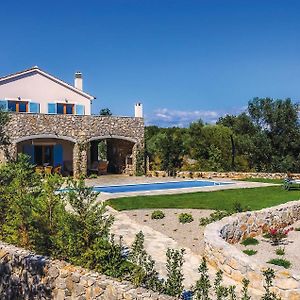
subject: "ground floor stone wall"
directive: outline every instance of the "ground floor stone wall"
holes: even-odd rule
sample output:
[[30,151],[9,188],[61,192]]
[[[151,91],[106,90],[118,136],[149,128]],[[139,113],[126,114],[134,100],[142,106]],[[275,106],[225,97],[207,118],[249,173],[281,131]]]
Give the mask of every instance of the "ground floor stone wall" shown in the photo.
[[51,260],[45,257],[36,255],[25,250],[0,242],[0,299],[32,299],[81,300],[98,299],[113,300],[118,299],[122,300],[139,299],[159,299],[166,300],[173,298],[163,295],[141,288],[137,288],[128,282],[115,280],[104,275],[71,265],[63,261]]
[[[206,228],[204,233],[205,247],[205,255],[210,265],[215,268],[224,271],[225,275],[241,285],[242,278],[248,278],[250,281],[250,286],[252,293],[254,292],[253,299],[259,299],[259,295],[263,294],[263,280],[262,271],[266,269],[267,265],[261,265],[255,262],[255,258],[248,256],[234,246],[233,244],[239,242],[249,236],[253,237],[261,234],[266,231],[271,227],[284,227],[292,224],[300,219],[300,201],[294,201],[282,205],[258,211],[241,213],[225,218],[220,221],[210,224]],[[287,270],[278,268],[275,270],[276,276],[274,286],[275,291],[279,293],[283,299],[292,299],[290,300],[300,299],[300,274],[294,274]]]

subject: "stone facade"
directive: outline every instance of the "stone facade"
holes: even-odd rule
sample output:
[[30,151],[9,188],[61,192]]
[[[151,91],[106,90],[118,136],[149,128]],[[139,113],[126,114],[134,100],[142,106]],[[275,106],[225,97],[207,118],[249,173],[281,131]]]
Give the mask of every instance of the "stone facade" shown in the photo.
[[144,147],[144,118],[125,117],[105,116],[96,116],[86,115],[82,116],[76,115],[54,115],[48,114],[10,113],[10,119],[6,131],[12,143],[10,153],[16,153],[16,144],[25,140],[40,138],[47,138],[67,140],[74,143],[73,161],[74,173],[81,171],[86,172],[86,160],[88,145],[90,141],[98,139],[107,139],[111,138],[127,140],[133,142],[133,163],[135,164],[136,160],[135,155],[137,149]]
[[52,260],[46,257],[36,255],[25,250],[0,242],[0,298],[5,300],[14,299],[26,299],[87,300],[96,299],[111,300],[122,299],[126,300],[135,299],[145,299],[149,300],[153,299],[170,300],[174,298],[141,288],[134,287],[131,283],[124,281],[119,281],[98,273],[74,266],[62,261]]
[[[225,218],[220,221],[210,224],[206,228],[204,233],[205,247],[205,255],[210,265],[215,268],[223,270],[225,276],[230,278],[240,285],[243,278],[248,278],[250,281],[250,287],[253,294],[253,299],[259,299],[263,292],[263,277],[261,272],[267,268],[266,265],[259,265],[253,257],[249,257],[233,245],[248,237],[253,237],[261,234],[265,231],[274,226],[279,227],[284,227],[292,224],[300,219],[300,201],[288,202],[290,203],[258,211],[241,213]],[[300,299],[300,274],[294,274],[287,270],[278,268],[275,270],[276,276],[274,286],[275,291],[280,294],[282,298],[291,300]]]

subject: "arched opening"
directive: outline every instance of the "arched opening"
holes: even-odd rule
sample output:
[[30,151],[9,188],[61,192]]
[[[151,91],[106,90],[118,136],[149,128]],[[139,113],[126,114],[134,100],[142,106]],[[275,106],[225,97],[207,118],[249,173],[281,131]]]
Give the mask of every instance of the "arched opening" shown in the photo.
[[16,142],[17,148],[17,153],[23,153],[29,156],[32,163],[38,167],[46,167],[54,169],[60,167],[60,172],[64,175],[73,175],[73,155],[74,143],[71,139],[55,138],[51,136],[40,136],[36,137],[32,136],[26,139],[24,138]]
[[90,173],[95,172],[102,175],[107,174],[133,174],[133,149],[135,142],[131,140],[120,138],[122,137],[105,137],[95,138],[90,141],[90,150],[88,154],[88,169]]

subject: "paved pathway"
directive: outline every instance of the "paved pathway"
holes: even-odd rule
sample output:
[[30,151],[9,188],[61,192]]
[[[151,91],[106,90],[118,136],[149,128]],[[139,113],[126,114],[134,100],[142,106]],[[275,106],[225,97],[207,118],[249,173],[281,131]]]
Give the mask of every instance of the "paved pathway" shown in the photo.
[[[145,225],[141,225],[132,220],[124,213],[109,209],[110,213],[115,216],[115,221],[112,227],[112,232],[117,236],[115,237],[123,236],[124,243],[129,246],[133,243],[136,234],[140,231],[144,232],[145,238],[145,248],[148,254],[150,254],[156,263],[156,269],[162,276],[166,275],[165,265],[166,261],[166,256],[165,254],[168,248],[174,248],[178,249],[182,248],[176,241],[169,237]],[[198,271],[198,267],[201,261],[201,256],[194,254],[189,248],[185,248],[185,256],[184,254],[185,261],[183,269],[185,280],[184,285],[185,283],[186,288],[195,283],[195,282],[199,277]]]

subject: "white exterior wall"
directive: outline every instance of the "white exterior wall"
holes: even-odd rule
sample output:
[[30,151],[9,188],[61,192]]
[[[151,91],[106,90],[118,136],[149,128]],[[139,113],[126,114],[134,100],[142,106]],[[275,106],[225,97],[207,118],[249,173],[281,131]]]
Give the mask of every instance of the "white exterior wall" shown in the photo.
[[22,78],[16,78],[16,80],[10,79],[4,84],[0,83],[0,100],[16,99],[21,96],[21,100],[31,100],[29,101],[40,103],[40,113],[48,114],[48,103],[65,103],[67,99],[69,104],[79,104],[85,106],[85,115],[91,115],[91,100],[52,80],[38,73],[34,73],[32,74],[26,75]]

